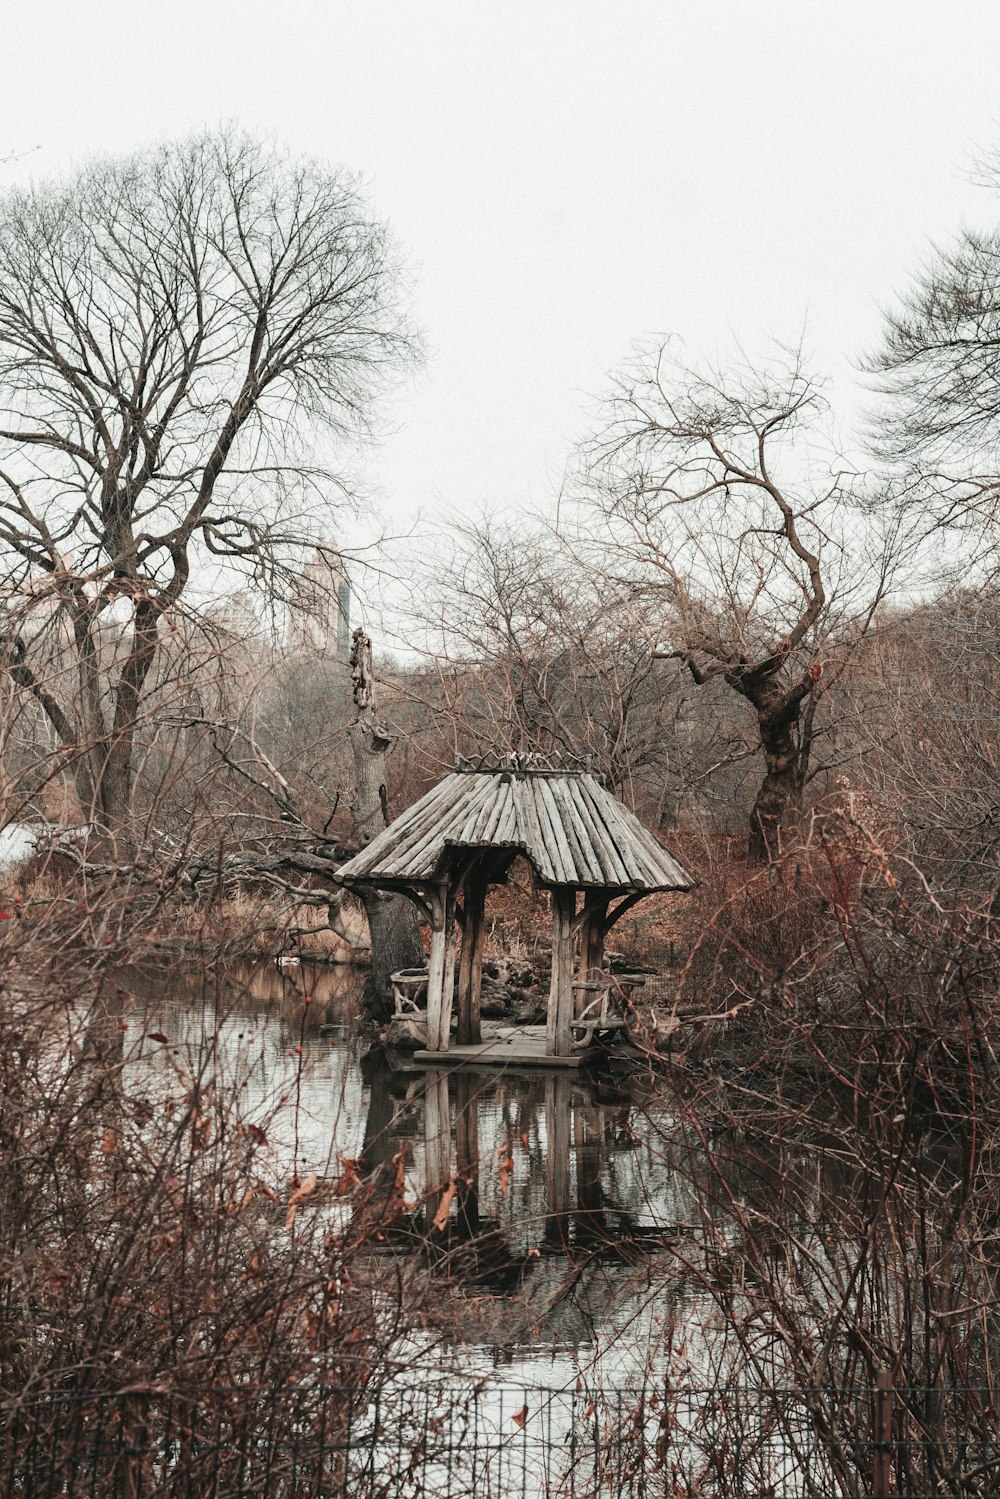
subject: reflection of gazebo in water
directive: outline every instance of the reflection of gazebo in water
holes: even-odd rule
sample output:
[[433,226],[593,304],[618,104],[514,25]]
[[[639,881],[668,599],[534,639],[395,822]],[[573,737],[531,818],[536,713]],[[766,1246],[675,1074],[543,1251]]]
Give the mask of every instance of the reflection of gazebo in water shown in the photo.
[[[688,890],[695,882],[654,836],[590,774],[542,768],[534,759],[514,756],[506,767],[457,770],[419,800],[338,871],[337,879],[350,887],[398,891],[417,903],[428,918],[432,933],[427,980],[427,1051],[447,1053],[457,972],[458,1006],[455,1060],[481,1043],[480,1002],[485,902],[488,885],[503,882],[514,859],[523,854],[531,867],[536,885],[550,890],[552,911],[552,969],[544,1055],[554,1059],[573,1056],[574,969],[579,948],[579,993],[587,982],[600,988],[606,933],[625,912],[653,892]],[[457,962],[458,928],[462,931],[461,952]]]

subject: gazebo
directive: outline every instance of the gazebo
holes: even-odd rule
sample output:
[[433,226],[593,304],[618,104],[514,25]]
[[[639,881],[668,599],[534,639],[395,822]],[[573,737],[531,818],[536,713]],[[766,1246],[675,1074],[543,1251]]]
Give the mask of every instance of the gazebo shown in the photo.
[[485,900],[489,885],[503,882],[514,859],[521,854],[530,865],[535,885],[550,890],[552,914],[552,969],[545,1042],[546,1055],[559,1059],[573,1054],[575,948],[579,947],[579,981],[595,979],[602,970],[606,933],[623,914],[650,893],[688,890],[696,882],[638,819],[588,772],[544,768],[526,757],[512,756],[508,764],[487,769],[462,765],[407,810],[337,872],[337,880],[349,888],[389,890],[405,894],[421,908],[432,927],[427,986],[427,1051],[448,1052],[457,967],[457,1046],[475,1045],[481,1038],[480,1005]]

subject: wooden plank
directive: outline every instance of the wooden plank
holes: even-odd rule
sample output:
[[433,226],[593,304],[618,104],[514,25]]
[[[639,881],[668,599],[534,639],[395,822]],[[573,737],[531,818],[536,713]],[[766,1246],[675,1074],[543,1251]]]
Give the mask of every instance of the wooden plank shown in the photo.
[[485,902],[488,884],[485,872],[481,867],[472,871],[466,883],[465,914],[459,974],[457,1030],[456,1040],[459,1045],[475,1044],[481,1042],[481,992]]
[[517,817],[517,836],[534,868],[539,879],[547,883],[557,880],[556,871],[548,854],[542,834],[531,788],[523,778],[516,777],[512,784]]
[[475,829],[484,805],[488,803],[490,795],[489,778],[485,777],[466,778],[479,782],[475,795],[470,797],[467,806],[467,815],[465,821],[455,837],[455,842],[467,844],[474,844],[479,841],[475,836]]
[[[577,1050],[571,1057],[552,1057],[546,1052],[545,1025],[527,1026],[511,1026],[488,1020],[483,1026],[483,1040],[477,1045],[450,1047],[446,1058],[449,1071],[454,1063],[488,1071],[498,1066],[515,1071],[543,1068],[576,1068],[583,1059]],[[440,1067],[445,1060],[439,1053],[419,1049],[397,1063],[403,1070],[431,1066]]]
[[591,778],[585,777],[577,780],[572,789],[572,795],[582,822],[587,830],[599,864],[602,878],[594,883],[601,885],[620,885],[624,869],[613,843],[609,844],[603,822],[596,818],[585,792],[585,782]]
[[[491,1042],[484,1042],[477,1046],[452,1047],[447,1054],[448,1067],[464,1065],[518,1069],[549,1069],[578,1068],[583,1060],[580,1053],[564,1056],[553,1056],[547,1053],[544,1041],[536,1048],[510,1048]],[[428,1051],[417,1051],[412,1054],[412,1063],[419,1068],[428,1066],[441,1067],[443,1058],[440,1053]]]
[[[427,1032],[428,1050],[435,1052],[441,1049],[442,1015],[443,1009],[447,938],[445,927],[447,892],[443,885],[431,890],[432,914],[432,926],[428,968],[427,1011]],[[445,1034],[445,1049],[448,1041],[448,1033],[446,1029]]]
[[591,816],[601,837],[603,848],[616,873],[615,884],[629,887],[634,883],[630,876],[630,871],[616,840],[603,806],[601,798],[602,790],[591,778],[586,778],[590,783],[582,787]]
[[476,844],[484,844],[488,841],[486,837],[486,832],[495,808],[495,803],[498,789],[496,777],[483,777],[488,786],[488,794],[479,806],[476,821],[469,841]]
[[[455,917],[455,886],[449,885],[446,895],[444,933],[444,968],[437,1048],[439,1052],[448,1051],[454,1000],[457,936],[457,923]],[[428,1030],[429,1046],[434,1046]]]
[[494,807],[486,829],[485,842],[493,844],[497,839],[498,831],[508,806],[511,800],[510,781],[505,781],[501,778],[497,787]]
[[502,845],[508,845],[517,843],[517,810],[514,793],[514,782],[509,786],[509,793],[505,800],[503,815],[496,831],[495,842]]
[[623,858],[632,866],[634,877],[628,882],[633,885],[640,884],[654,889],[677,888],[689,888],[692,882],[678,863],[658,842],[633,813],[591,778],[585,777],[591,784],[587,788],[592,804],[597,808]]
[[552,970],[546,1028],[546,1045],[549,1055],[566,1056],[572,1054],[573,1044],[571,1025],[574,1010],[573,977],[573,923],[575,912],[575,890],[559,888],[552,891]]
[[441,824],[446,821],[449,811],[454,807],[454,788],[427,810],[425,815],[401,829],[391,827],[387,831],[396,834],[395,846],[383,853],[378,863],[370,872],[370,878],[409,878],[413,875],[418,878],[426,878],[433,873],[433,858],[421,864],[421,853],[427,851],[429,842],[433,846],[433,835]]
[[[425,876],[433,874],[449,830],[459,831],[466,818],[473,793],[469,791],[456,803],[436,809],[421,829],[419,839],[411,843],[398,862],[401,870],[412,879],[421,869]],[[455,780],[467,778],[455,776]]]
[[549,816],[538,791],[538,781],[529,778],[524,781],[524,792],[526,800],[531,804],[533,811],[543,857],[552,872],[552,881],[557,884],[566,882],[566,874],[559,854],[554,832],[551,826]]
[[605,937],[605,926],[608,902],[605,900],[596,902],[584,922],[581,931],[580,956],[580,975],[586,980],[602,970],[603,964]]
[[574,868],[576,873],[574,882],[578,887],[601,879],[600,866],[592,862],[588,840],[575,806],[568,792],[566,780],[551,779],[548,786],[560,814],[562,828],[569,846]]
[[605,885],[607,878],[607,873],[601,859],[600,850],[595,841],[596,831],[579,794],[576,778],[567,778],[560,790],[572,809],[574,829],[581,846],[584,862],[588,872],[588,882],[598,886]]
[[428,818],[451,801],[455,794],[455,787],[451,785],[453,778],[448,777],[405,812],[357,855],[345,864],[338,873],[349,878],[359,877],[381,867],[381,859],[395,854],[428,825]]
[[[434,809],[422,828],[416,841],[410,838],[404,851],[393,864],[403,877],[415,877],[422,872],[425,877],[434,872],[446,842],[457,839],[482,802],[489,798],[488,778],[484,777],[481,786],[460,787],[462,795],[453,802]],[[467,781],[474,778],[455,776],[455,781]]]
[[553,863],[559,871],[560,884],[575,886],[578,882],[577,871],[562,827],[560,815],[545,777],[537,777],[532,786],[541,824],[544,830],[547,822],[550,832],[550,851]]

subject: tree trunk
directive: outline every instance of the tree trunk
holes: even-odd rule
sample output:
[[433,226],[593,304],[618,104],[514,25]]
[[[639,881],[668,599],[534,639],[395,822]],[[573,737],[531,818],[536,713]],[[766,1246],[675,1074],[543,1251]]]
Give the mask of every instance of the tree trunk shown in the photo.
[[798,728],[804,697],[797,689],[786,695],[774,694],[757,704],[759,735],[765,761],[765,775],[757,794],[750,818],[748,857],[753,862],[766,862],[780,855],[783,835],[792,819],[801,810],[807,749],[799,741]]
[[[349,732],[355,770],[355,790],[351,811],[358,847],[366,846],[389,823],[384,760],[392,739],[377,712],[371,656],[371,641],[360,628],[353,633],[351,662],[356,718]],[[363,1005],[379,1023],[391,1016],[391,973],[401,968],[422,966],[423,953],[417,909],[406,896],[371,890],[361,896],[369,924],[371,947],[371,967],[362,998]]]

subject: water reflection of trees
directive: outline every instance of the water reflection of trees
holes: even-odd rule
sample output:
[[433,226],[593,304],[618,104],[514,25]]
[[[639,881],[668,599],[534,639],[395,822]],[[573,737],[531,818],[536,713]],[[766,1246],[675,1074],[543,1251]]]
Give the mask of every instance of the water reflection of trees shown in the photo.
[[[442,1319],[453,1318],[467,1339],[508,1343],[543,1329],[547,1340],[575,1344],[594,1340],[611,1306],[632,1293],[637,1268],[671,1236],[687,1211],[668,1164],[646,1149],[632,1125],[632,1102],[620,1089],[599,1088],[567,1073],[531,1076],[458,1070],[396,1075],[370,1061],[366,1066],[368,1108],[360,1164],[367,1185],[356,1210],[369,1235],[374,1218],[382,1251],[419,1258],[443,1289]],[[411,1197],[405,1202],[400,1191],[402,1160]],[[501,1303],[509,1314],[497,1322]]]

